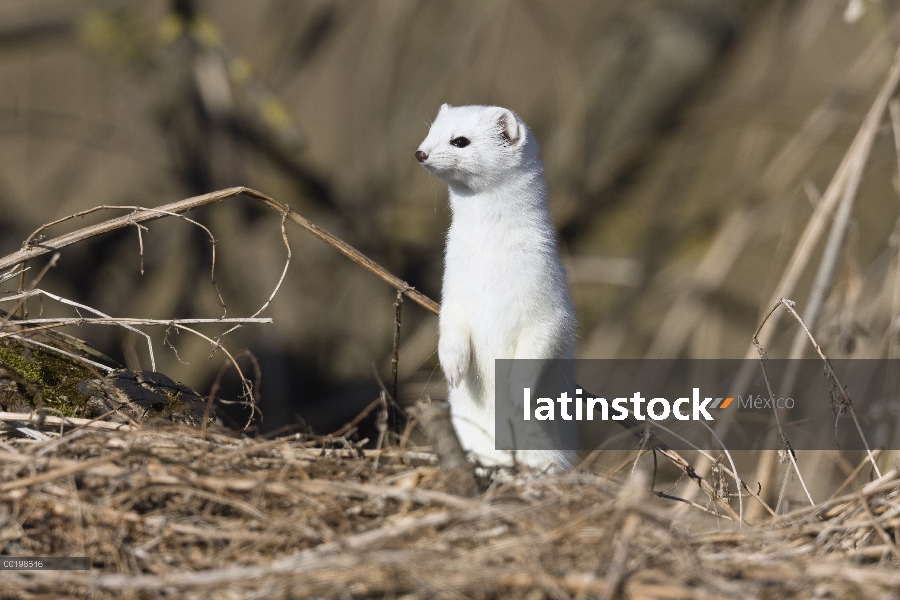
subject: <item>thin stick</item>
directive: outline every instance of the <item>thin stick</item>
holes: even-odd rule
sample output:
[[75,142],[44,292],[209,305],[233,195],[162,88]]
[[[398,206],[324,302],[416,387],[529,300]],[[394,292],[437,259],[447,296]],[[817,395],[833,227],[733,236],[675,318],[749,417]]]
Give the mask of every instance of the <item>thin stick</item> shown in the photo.
[[351,430],[369,414],[372,410],[381,405],[382,401],[381,397],[379,396],[365,408],[352,420],[333,433],[324,436],[320,439],[334,438],[343,436]]
[[[838,389],[851,416],[856,426],[858,432],[865,447],[869,459],[872,464],[877,476],[879,479],[882,475],[872,452],[865,437],[849,396],[839,380],[831,365],[829,360],[824,354],[810,331],[798,313],[793,308],[793,301],[782,298],[773,308],[769,313],[770,315],[777,309],[778,305],[783,305],[800,324],[811,342],[817,353],[823,361],[830,378]],[[765,324],[765,320],[760,325],[757,331]],[[756,335],[754,335],[754,341],[756,341]]]
[[395,309],[394,335],[393,342],[393,350],[391,362],[392,380],[392,398],[396,403],[398,396],[398,374],[399,352],[400,339],[401,319],[403,300],[403,293],[399,290],[397,294],[397,299],[394,305]]
[[[748,486],[737,474],[737,470],[730,454],[722,441],[714,431],[706,425],[707,429],[714,435],[725,452],[732,467],[732,471],[722,464],[721,467],[726,473],[732,476],[739,488],[742,488],[758,501],[763,507],[767,509],[772,516],[777,515],[761,497]],[[659,423],[653,425],[678,438],[683,442],[689,445],[695,450],[706,458],[713,464],[717,461],[709,453],[703,450],[676,432]],[[738,495],[740,513],[738,515],[738,522],[742,524],[747,523],[743,519],[743,510],[742,497]],[[710,493],[712,489],[707,482],[707,486],[711,489],[706,493]],[[695,478],[691,473],[687,473],[690,477]],[[714,493],[712,497],[717,497]],[[663,444],[656,443],[660,446]]]
[[[26,293],[33,291],[41,280],[50,269],[55,266],[60,256],[60,252],[56,252],[40,272],[37,277],[33,279]],[[12,309],[3,316],[2,323],[8,322],[12,318],[14,314],[20,307],[24,307],[24,303],[28,296],[23,296]],[[24,268],[19,271],[20,277],[20,291],[24,291],[24,272],[29,269]],[[23,319],[27,314],[27,310],[23,309],[22,314]]]
[[[835,492],[833,492],[829,500],[836,498],[846,487],[852,483],[869,462],[867,457],[857,465]],[[875,456],[879,455],[881,451],[880,449],[876,449],[873,453]]]
[[[4,274],[0,274],[0,283],[3,283],[15,277],[21,272],[17,270],[18,265],[12,269]],[[30,267],[26,267],[20,271],[30,270]]]
[[[895,273],[891,319],[887,334],[888,338],[888,358],[897,358],[900,353],[897,348],[900,341],[900,318],[898,314],[900,310],[900,248],[896,248],[894,257]],[[897,162],[897,176],[900,180],[900,101],[895,98],[889,104],[895,151]],[[895,236],[900,228],[900,219],[895,226]],[[900,188],[896,188],[896,192],[900,193]]]
[[[39,289],[33,289],[17,295],[7,297],[1,300],[6,301],[21,297],[26,298],[32,295],[43,295],[62,303],[94,313],[105,319],[113,319],[110,316],[86,305],[81,304]],[[151,338],[145,333],[128,324],[124,323],[121,326],[142,336],[146,339],[151,361],[151,370],[156,371],[155,360]],[[51,327],[42,326],[33,328],[32,331],[36,331],[42,329]],[[7,319],[11,315],[13,311],[7,314]],[[4,333],[0,337],[5,337]]]
[[244,429],[249,427],[255,414],[258,410],[253,392],[253,388],[241,369],[234,357],[229,353],[227,349],[218,342],[193,329],[177,323],[172,323],[174,327],[188,331],[206,340],[215,349],[221,349],[231,362],[241,379],[244,394],[249,400],[249,404],[251,407],[251,414]]
[[135,428],[130,425],[92,419],[69,417],[60,417],[45,415],[39,415],[35,413],[18,413],[1,411],[0,414],[0,422],[25,422],[35,426],[39,423],[44,423],[48,425],[62,425],[71,426],[88,427],[118,431],[129,431]]
[[683,470],[692,479],[696,481],[706,494],[717,501],[730,516],[734,521],[740,521],[741,518],[725,500],[718,498],[713,489],[705,479],[699,475],[690,463],[689,463],[675,451],[668,448],[664,448],[657,446],[655,450],[658,450],[672,462]]
[[162,206],[157,209],[139,209],[129,215],[112,219],[25,247],[13,254],[0,258],[0,271],[53,251],[94,236],[138,223],[156,220],[170,213],[181,213],[237,195],[243,194],[260,201],[336,249],[350,259],[373,273],[424,308],[435,314],[439,314],[440,308],[439,304],[417,291],[406,282],[398,278],[354,248],[342,240],[322,229],[286,205],[258,191],[245,187],[235,187],[190,198]]
[[[46,318],[17,320],[10,323],[0,323],[0,329],[17,327],[25,327],[27,332],[36,331],[53,328],[73,325],[90,324],[115,325],[129,324],[136,325],[160,325],[169,326],[177,324],[226,323],[244,323],[267,324],[273,323],[273,318],[228,318],[224,319],[204,318],[172,319],[153,319],[106,317],[95,318],[91,317],[66,317],[61,318]],[[0,339],[14,334],[12,333],[2,333]],[[33,328],[32,325],[41,325]]]
[[[757,351],[764,379],[770,399],[774,400],[775,396],[770,383],[765,365],[765,350],[758,338],[760,331],[769,318],[783,302],[786,307],[793,303],[793,301],[783,299],[770,310],[760,324],[752,339]],[[803,488],[812,506],[815,506],[798,466],[792,449],[782,426],[778,412],[773,401],[773,412],[781,441],[798,477]],[[784,491],[784,484],[782,487],[782,495]],[[780,499],[779,501],[776,506],[780,505]]]
[[783,503],[790,474],[790,469],[786,469],[784,475],[778,498],[775,509],[778,513],[781,509]]
[[891,122],[896,155],[898,164],[898,174],[900,174],[900,100],[895,98],[890,101],[888,105]]
[[[249,398],[251,409],[250,419],[245,427],[249,427],[253,417],[258,410],[253,393],[253,389],[234,358],[222,344],[220,340],[214,340],[194,329],[187,326],[183,323],[247,322],[273,322],[267,318],[243,319],[177,319],[167,320],[119,319],[108,316],[88,306],[82,305],[42,290],[32,290],[21,295],[45,295],[61,302],[102,315],[100,319],[89,318],[63,319],[51,319],[52,323],[29,328],[29,332],[55,328],[71,324],[76,324],[80,321],[111,325],[118,325],[142,335],[147,339],[151,358],[151,370],[156,370],[151,341],[147,334],[133,327],[129,324],[132,320],[152,325],[164,325],[187,331],[202,338],[213,347],[213,351],[221,349],[226,355],[240,376],[244,390],[244,395]],[[21,331],[6,333],[0,333],[0,338],[11,336],[21,332]],[[5,300],[18,298],[20,294],[6,298]],[[40,318],[36,321],[45,321]]]
[[[736,466],[730,453],[722,440],[710,426],[704,421],[699,421],[715,438],[722,447],[725,454],[731,464],[732,472],[731,474],[739,488],[742,487],[749,489],[749,488],[738,476],[738,472]],[[743,522],[743,507],[742,496],[739,489],[737,494],[739,506],[740,525],[742,528]]]
[[664,492],[654,491],[653,493],[658,497],[683,503],[715,516],[724,518],[729,520],[733,520],[728,514],[721,514],[691,500]]
[[[748,524],[724,499],[717,497],[715,491],[702,475],[685,459],[661,440],[653,436],[651,440],[651,445],[685,473],[691,480],[695,481],[703,492],[720,503],[733,520]],[[768,504],[741,479],[737,475],[736,471],[731,471],[722,464],[722,469],[734,478],[736,482],[762,505],[773,517],[777,515]],[[712,462],[716,462],[713,457],[677,433],[659,423],[654,424],[692,447]],[[616,421],[634,434],[638,426],[633,420]],[[584,467],[590,463],[595,456],[593,452],[578,468]],[[633,461],[630,457],[622,461],[620,468],[624,468]],[[739,506],[742,510],[742,501]]]
[[[282,215],[281,228],[282,239],[287,251],[286,261],[279,279],[275,287],[268,298],[263,304],[251,317],[256,317],[266,309],[270,305],[281,286],[286,276],[292,257],[292,253],[285,229],[285,225],[286,215]],[[216,340],[220,340],[230,333],[237,329],[242,325],[238,325],[229,329],[220,335]]]
[[[217,241],[211,231],[204,225],[177,212],[167,211],[165,206],[156,209],[125,205],[101,205],[51,222],[43,225],[33,232],[23,243],[23,248],[44,245],[38,236],[41,232],[53,226],[69,220],[103,210],[128,210],[135,211],[124,218],[128,219],[139,211],[149,211],[158,213],[159,217],[172,216],[179,218],[203,230],[209,238],[212,248],[211,269],[210,273],[211,281],[223,310],[223,318],[227,315],[227,309],[224,300],[215,280],[216,252]],[[138,228],[139,238],[139,250],[141,259],[140,272],[144,274],[143,255],[143,242],[140,229],[147,229],[134,220],[129,220],[126,225],[133,225]]]
[[140,273],[143,277],[145,271],[144,266],[144,248],[143,243],[142,230],[147,229],[144,225],[136,224],[135,226],[137,230],[139,243],[140,269]]

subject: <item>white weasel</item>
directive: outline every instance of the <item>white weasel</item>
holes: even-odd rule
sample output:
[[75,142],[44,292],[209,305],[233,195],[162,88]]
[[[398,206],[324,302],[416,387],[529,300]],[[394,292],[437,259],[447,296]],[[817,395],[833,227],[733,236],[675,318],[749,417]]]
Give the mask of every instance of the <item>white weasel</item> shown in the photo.
[[[574,311],[549,212],[548,195],[537,143],[528,127],[512,111],[499,107],[475,106],[453,107],[444,103],[415,155],[422,166],[448,183],[452,222],[447,235],[441,311],[439,321],[439,359],[449,385],[453,422],[463,446],[485,465],[505,465],[511,462],[510,452],[495,450],[495,359],[508,358],[549,359],[573,357],[575,326]],[[516,461],[533,467],[570,466],[573,455],[567,451],[531,450],[516,453]]]

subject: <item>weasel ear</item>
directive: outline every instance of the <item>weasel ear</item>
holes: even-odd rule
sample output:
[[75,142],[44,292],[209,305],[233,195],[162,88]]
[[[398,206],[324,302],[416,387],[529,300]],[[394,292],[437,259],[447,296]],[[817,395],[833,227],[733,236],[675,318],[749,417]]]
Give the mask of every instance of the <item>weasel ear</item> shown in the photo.
[[518,146],[524,139],[524,131],[522,126],[513,112],[506,109],[499,109],[499,114],[497,118],[497,126],[500,132],[500,136],[508,146],[513,147]]

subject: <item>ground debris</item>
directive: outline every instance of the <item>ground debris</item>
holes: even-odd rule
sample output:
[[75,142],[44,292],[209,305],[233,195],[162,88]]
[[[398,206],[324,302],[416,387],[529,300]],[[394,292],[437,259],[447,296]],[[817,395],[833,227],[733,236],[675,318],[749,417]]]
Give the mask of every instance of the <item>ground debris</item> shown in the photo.
[[427,449],[363,451],[341,438],[320,439],[297,435],[276,439],[251,439],[220,430],[170,425],[121,431],[80,428],[45,441],[11,437],[0,445],[0,516],[3,556],[91,556],[91,571],[0,571],[0,591],[7,598],[59,596],[82,598],[319,597],[334,598],[382,596],[504,598],[540,597],[731,598],[873,597],[900,587],[893,542],[873,528],[897,534],[900,479],[895,470],[859,493],[780,517],[776,523],[738,529],[730,523],[710,521],[709,533],[687,532],[668,501],[623,489],[622,484],[594,473],[509,477],[488,484],[474,499],[451,494]]

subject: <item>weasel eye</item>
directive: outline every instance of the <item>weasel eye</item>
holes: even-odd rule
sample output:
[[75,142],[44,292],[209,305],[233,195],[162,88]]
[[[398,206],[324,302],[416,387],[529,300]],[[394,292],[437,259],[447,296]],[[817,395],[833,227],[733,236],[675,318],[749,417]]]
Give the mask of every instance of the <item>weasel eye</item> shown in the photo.
[[464,148],[470,144],[470,140],[464,137],[457,137],[450,140],[450,144],[458,148]]

